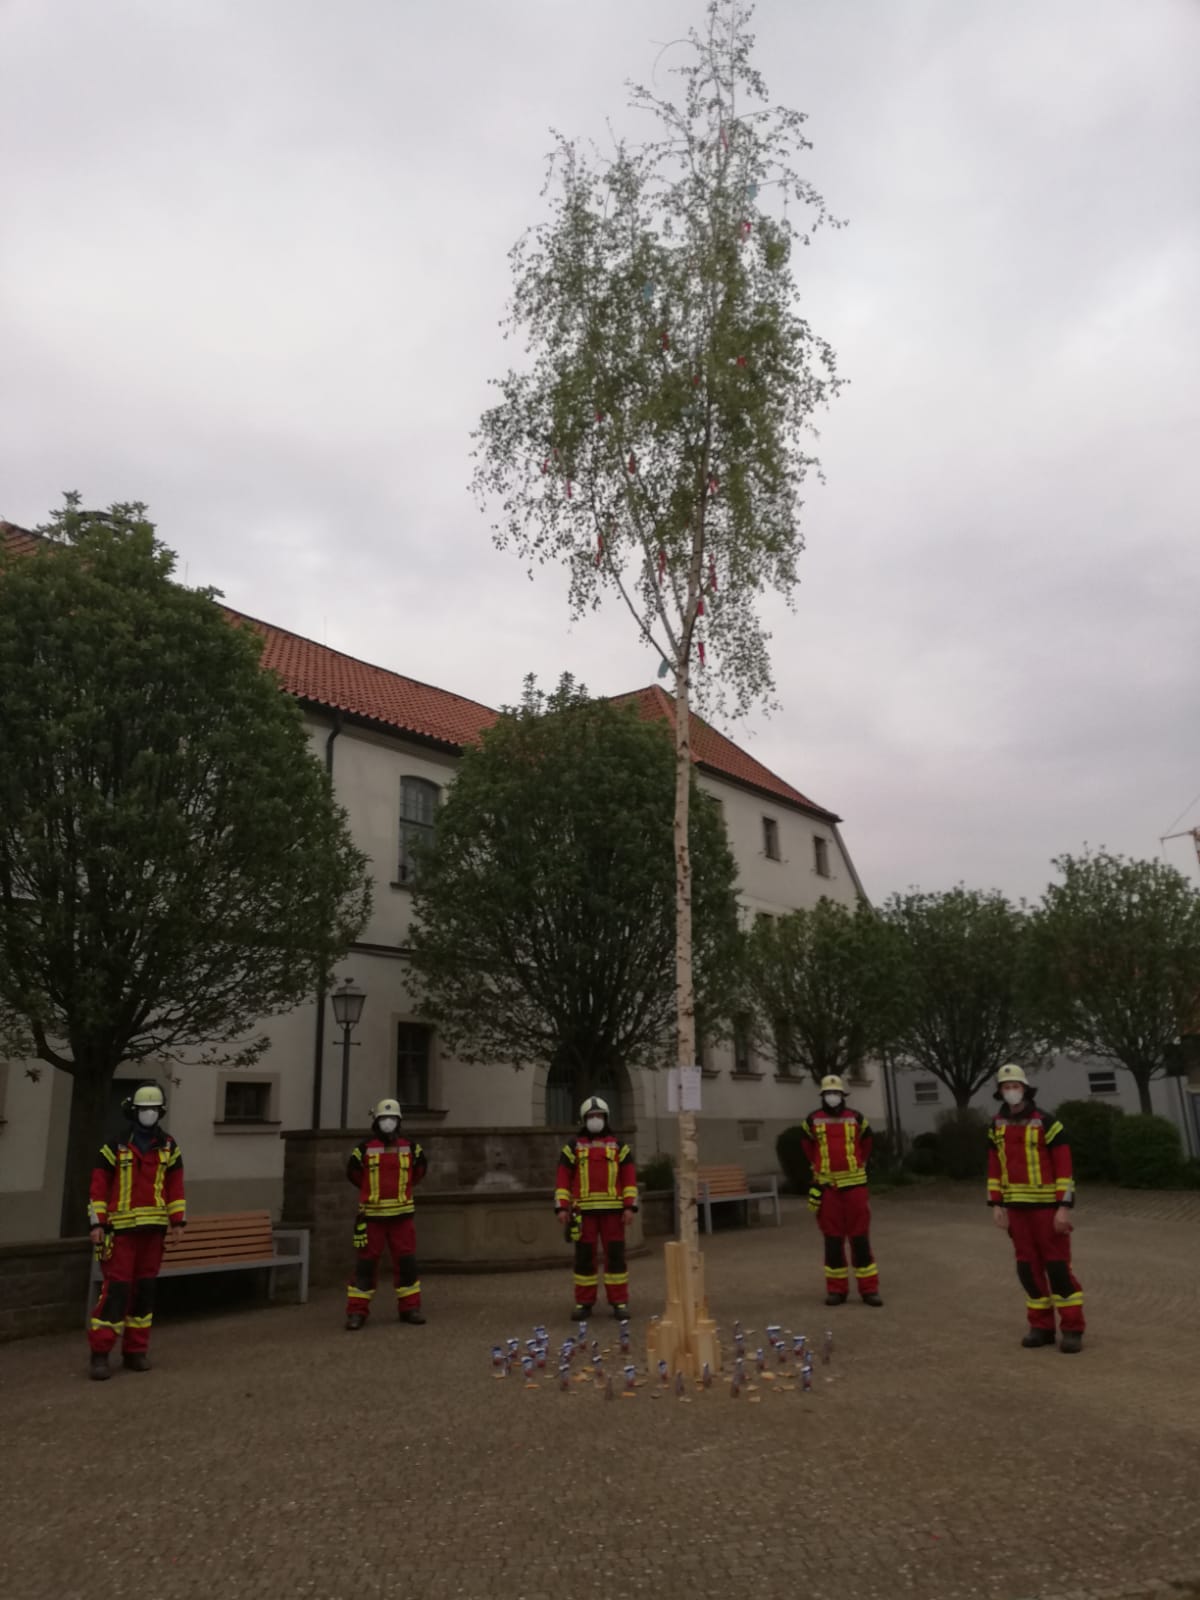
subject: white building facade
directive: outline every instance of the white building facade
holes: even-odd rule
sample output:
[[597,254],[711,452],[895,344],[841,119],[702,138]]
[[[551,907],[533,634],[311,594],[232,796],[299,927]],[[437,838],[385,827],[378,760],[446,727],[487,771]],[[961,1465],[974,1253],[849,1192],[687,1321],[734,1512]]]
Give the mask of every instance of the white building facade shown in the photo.
[[[434,825],[439,798],[453,779],[461,752],[497,715],[489,708],[356,660],[252,619],[234,618],[264,634],[264,664],[273,668],[304,709],[315,758],[327,764],[357,844],[370,859],[375,888],[371,920],[335,978],[351,977],[367,996],[349,1055],[349,1126],[365,1127],[368,1107],[384,1095],[397,1095],[406,1107],[406,1127],[431,1144],[440,1129],[534,1127],[574,1120],[575,1109],[542,1069],[459,1062],[449,1055],[411,1001],[407,947],[412,897],[405,852],[412,839]],[[155,1078],[169,1095],[168,1125],[183,1149],[190,1203],[194,1212],[267,1208],[278,1217],[282,1196],[283,1130],[339,1126],[343,1047],[327,997],[315,994],[311,1001],[263,1024],[270,1048],[250,1070],[143,1063],[113,1084],[113,1113],[134,1082]],[[820,807],[697,718],[692,725],[699,784],[720,804],[739,875],[739,895],[746,919],[814,905],[822,896],[851,905],[863,894],[833,813]],[[0,1243],[51,1238],[58,1233],[71,1085],[66,1075],[37,1062],[0,1062]],[[814,1108],[815,1092],[810,1080],[781,1075],[741,1040],[705,1052],[700,1144],[702,1162],[739,1162],[752,1174],[776,1170],[774,1137]],[[598,1089],[616,1097],[619,1117],[641,1161],[675,1149],[674,1118],[667,1113],[665,1074],[633,1069]],[[875,1121],[884,1105],[879,1082],[864,1078],[853,1099]],[[674,703],[655,687],[637,695],[642,715],[671,717]]]

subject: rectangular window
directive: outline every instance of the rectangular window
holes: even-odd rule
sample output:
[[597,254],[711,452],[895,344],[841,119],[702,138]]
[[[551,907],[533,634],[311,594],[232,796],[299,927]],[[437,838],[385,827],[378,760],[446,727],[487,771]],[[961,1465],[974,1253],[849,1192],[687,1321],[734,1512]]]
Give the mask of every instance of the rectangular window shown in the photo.
[[779,833],[777,819],[763,816],[762,820],[763,836],[763,849],[767,858],[776,861],[780,861]]
[[403,1022],[397,1027],[397,1097],[405,1111],[429,1109],[430,1065],[432,1038],[432,1029],[424,1024]]
[[751,1028],[749,1017],[743,1014],[734,1019],[734,1035],[733,1039],[734,1055],[734,1072],[738,1074],[748,1074],[752,1072]]
[[815,836],[813,840],[814,854],[814,868],[818,875],[825,877],[831,877],[828,840],[820,836]]
[[760,1143],[762,1124],[755,1122],[744,1122],[739,1125],[739,1132],[741,1143]]
[[427,779],[405,775],[401,780],[401,790],[398,883],[409,884],[415,881],[417,866],[417,853],[432,840],[439,793],[439,787]]
[[224,1088],[223,1113],[222,1120],[228,1123],[245,1123],[266,1122],[270,1120],[272,1082],[237,1079],[227,1081]]
[[1089,1095],[1111,1095],[1117,1093],[1117,1085],[1115,1071],[1101,1071],[1088,1071],[1088,1079]]
[[937,1079],[914,1079],[914,1097],[917,1105],[930,1105],[939,1103],[939,1085]]

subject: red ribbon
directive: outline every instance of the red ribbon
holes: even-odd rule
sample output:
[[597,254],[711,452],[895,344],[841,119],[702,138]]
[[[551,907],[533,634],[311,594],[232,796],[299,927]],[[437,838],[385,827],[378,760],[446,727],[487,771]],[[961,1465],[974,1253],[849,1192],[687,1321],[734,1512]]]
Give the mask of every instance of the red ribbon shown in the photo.
[[701,666],[705,666],[705,646],[703,641],[698,641],[698,649],[699,661]]
[[637,462],[635,454],[631,452],[628,460],[627,467],[629,473],[634,474],[637,470]]
[[665,551],[660,547],[658,554],[658,578],[660,583],[665,572],[666,560]]
[[717,578],[714,559],[710,556],[709,561],[709,587],[711,593],[717,591]]
[[601,564],[604,550],[603,534],[598,534],[597,539],[598,548],[595,558],[595,564],[598,568]]

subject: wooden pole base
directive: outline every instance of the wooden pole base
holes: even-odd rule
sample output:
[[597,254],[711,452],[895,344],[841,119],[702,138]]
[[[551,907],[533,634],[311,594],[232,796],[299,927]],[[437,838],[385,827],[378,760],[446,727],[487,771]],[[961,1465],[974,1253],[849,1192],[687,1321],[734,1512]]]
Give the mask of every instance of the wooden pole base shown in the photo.
[[673,1241],[664,1246],[667,1287],[666,1309],[662,1317],[652,1320],[647,1336],[647,1354],[652,1377],[660,1361],[665,1362],[670,1376],[680,1372],[698,1382],[706,1364],[713,1375],[721,1369],[721,1356],[715,1321],[709,1317],[704,1284],[704,1260],[698,1253],[694,1268],[689,1250],[683,1242]]

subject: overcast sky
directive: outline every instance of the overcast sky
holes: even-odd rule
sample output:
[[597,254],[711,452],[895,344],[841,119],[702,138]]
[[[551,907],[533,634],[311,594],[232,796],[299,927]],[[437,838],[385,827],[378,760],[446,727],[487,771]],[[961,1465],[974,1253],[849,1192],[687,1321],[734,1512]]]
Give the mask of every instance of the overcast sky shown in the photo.
[[[1200,3],[1173,0],[762,0],[755,23],[772,97],[810,113],[808,174],[850,226],[801,256],[805,313],[836,348],[851,385],[821,423],[827,485],[809,493],[798,607],[774,626],[780,711],[727,729],[763,761],[845,820],[845,837],[871,895],[958,882],[1038,895],[1053,855],[1090,841],[1144,856],[1199,790],[1200,374]],[[650,682],[655,665],[616,608],[569,629],[562,582],[496,550],[468,492],[470,433],[506,358],[497,327],[508,289],[507,248],[535,217],[549,126],[587,134],[623,112],[625,76],[647,77],[658,46],[699,18],[701,0],[344,0],[0,0],[0,517],[36,524],[69,487],[93,504],[144,498],[189,582],[218,585],[232,605],[365,658],[493,704],[517,699],[523,674],[572,670],[599,693]],[[1169,857],[1196,874],[1186,840]]]

